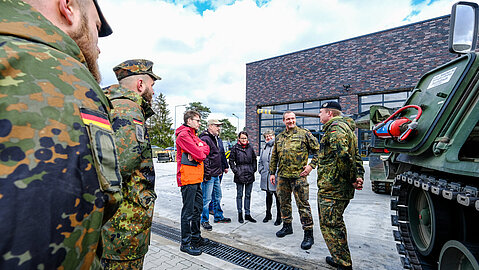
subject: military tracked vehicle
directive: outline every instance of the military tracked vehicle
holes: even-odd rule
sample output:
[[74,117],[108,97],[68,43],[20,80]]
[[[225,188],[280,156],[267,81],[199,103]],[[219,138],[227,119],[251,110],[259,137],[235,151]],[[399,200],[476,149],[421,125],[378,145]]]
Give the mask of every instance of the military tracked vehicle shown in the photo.
[[474,3],[459,2],[453,6],[450,29],[449,46],[451,52],[459,54],[458,58],[427,73],[420,79],[404,106],[374,128],[373,132],[377,137],[385,140],[385,148],[391,152],[385,164],[387,175],[395,179],[392,191],[391,209],[395,211],[391,223],[398,228],[393,232],[397,245],[397,250],[402,255],[401,260],[405,269],[479,269],[479,117],[479,54],[474,52],[477,41],[478,5]]

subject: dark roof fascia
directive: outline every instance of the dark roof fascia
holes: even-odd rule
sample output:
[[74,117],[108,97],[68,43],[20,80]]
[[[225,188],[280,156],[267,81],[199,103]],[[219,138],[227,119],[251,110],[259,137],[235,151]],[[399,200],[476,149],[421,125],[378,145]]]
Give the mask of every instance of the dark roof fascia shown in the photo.
[[287,104],[303,102],[318,101],[333,99],[338,99],[341,97],[351,95],[365,96],[369,95],[384,94],[400,92],[407,91],[411,91],[415,88],[412,84],[411,86],[406,86],[394,88],[390,88],[379,91],[368,92],[366,91],[359,91],[355,92],[347,93],[347,95],[340,95],[324,96],[311,98],[307,99],[289,100],[287,102],[265,103],[260,103],[256,104],[256,107],[272,106],[279,105],[283,105]]
[[409,27],[414,25],[423,23],[448,17],[450,17],[450,15],[445,15],[438,17],[434,18],[405,25],[392,28],[371,33],[351,38],[322,45],[297,51],[276,56],[264,59],[246,63],[246,65],[267,61],[278,58],[303,52],[316,49],[323,47],[329,46],[344,42],[361,38],[378,34],[398,29],[403,28]]

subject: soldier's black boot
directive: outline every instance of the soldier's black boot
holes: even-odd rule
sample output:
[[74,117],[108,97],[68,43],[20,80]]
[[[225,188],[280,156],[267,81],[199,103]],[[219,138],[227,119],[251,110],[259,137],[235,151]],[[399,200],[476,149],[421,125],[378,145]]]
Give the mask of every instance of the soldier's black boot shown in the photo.
[[337,269],[338,270],[352,270],[352,266],[344,266],[337,263],[334,260],[331,256],[327,256],[326,259],[326,263],[331,266]]
[[305,230],[304,233],[304,238],[301,244],[301,248],[304,250],[309,250],[312,246],[314,243],[313,230]]
[[238,222],[240,223],[244,223],[244,221],[242,213],[240,213],[242,212],[238,213]]
[[277,232],[276,231],[276,236],[280,238],[281,238],[287,235],[292,234],[293,234],[292,224],[290,223],[283,223],[283,225],[282,229]]

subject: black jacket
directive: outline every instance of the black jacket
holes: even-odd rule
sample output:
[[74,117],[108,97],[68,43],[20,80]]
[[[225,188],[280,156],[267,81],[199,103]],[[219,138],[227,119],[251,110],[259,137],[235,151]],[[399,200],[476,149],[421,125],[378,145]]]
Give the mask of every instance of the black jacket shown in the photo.
[[257,162],[256,155],[252,147],[249,143],[244,149],[240,144],[235,144],[231,150],[229,158],[229,163],[232,170],[234,174],[234,182],[244,184],[251,183],[255,181],[254,173],[256,172],[257,168]]
[[207,143],[210,148],[210,152],[209,153],[204,161],[204,179],[209,180],[213,177],[216,177],[222,174],[223,170],[222,165],[221,154],[216,137],[211,134],[206,130],[199,136],[201,140]]

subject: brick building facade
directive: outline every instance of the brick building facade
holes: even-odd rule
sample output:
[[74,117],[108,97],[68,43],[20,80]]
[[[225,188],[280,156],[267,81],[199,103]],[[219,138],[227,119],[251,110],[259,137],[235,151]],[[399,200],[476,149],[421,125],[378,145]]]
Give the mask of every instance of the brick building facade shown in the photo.
[[[379,94],[383,94],[383,100],[388,100],[387,94],[403,92],[413,89],[421,75],[434,68],[451,60],[457,56],[448,52],[449,15],[432,19],[337,42],[279,56],[246,64],[246,92],[245,125],[257,154],[261,139],[260,118],[265,116],[259,116],[255,111],[260,108],[279,109],[290,109],[296,107],[286,105],[293,103],[315,101],[329,100],[333,99],[339,101],[345,113],[351,114],[362,111],[361,104],[366,102],[369,96],[377,98]],[[281,119],[275,118],[270,121],[278,126]]]

